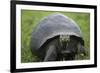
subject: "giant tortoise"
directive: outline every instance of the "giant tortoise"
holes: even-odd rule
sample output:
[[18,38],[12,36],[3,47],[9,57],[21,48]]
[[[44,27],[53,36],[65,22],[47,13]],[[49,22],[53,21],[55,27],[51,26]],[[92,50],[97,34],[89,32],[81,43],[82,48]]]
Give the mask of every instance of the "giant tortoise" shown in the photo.
[[38,23],[36,27],[33,31],[31,35],[31,38],[30,47],[32,51],[32,53],[33,53],[38,57],[38,61],[55,61],[70,60],[74,60],[76,55],[79,54],[84,55],[85,51],[84,46],[84,41],[82,35],[82,34],[79,27],[75,22],[76,21],[74,21],[68,17],[62,14],[58,13],[53,13],[55,14],[51,14],[46,17],[45,17]]

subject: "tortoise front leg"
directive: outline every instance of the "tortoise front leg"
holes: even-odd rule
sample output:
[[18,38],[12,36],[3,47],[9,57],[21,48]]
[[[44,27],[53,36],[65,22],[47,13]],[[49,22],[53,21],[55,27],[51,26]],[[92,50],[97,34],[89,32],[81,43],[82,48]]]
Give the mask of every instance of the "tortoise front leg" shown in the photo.
[[45,61],[55,61],[57,57],[57,54],[55,45],[49,45],[48,50],[47,48],[46,54],[44,60]]

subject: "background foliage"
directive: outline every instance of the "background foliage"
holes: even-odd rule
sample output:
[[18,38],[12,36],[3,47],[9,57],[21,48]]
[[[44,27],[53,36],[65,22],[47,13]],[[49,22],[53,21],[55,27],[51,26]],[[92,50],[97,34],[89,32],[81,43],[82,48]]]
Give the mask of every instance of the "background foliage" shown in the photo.
[[[32,54],[30,46],[30,41],[31,33],[36,26],[42,18],[49,15],[49,14],[56,13],[53,11],[38,11],[34,10],[36,11],[32,10],[21,10],[21,61],[22,63],[31,62],[35,62],[37,58],[36,57],[34,54]],[[60,12],[59,10],[59,13],[61,13],[67,16],[75,21],[79,26],[83,34],[83,37],[85,41],[85,46],[87,53],[87,54],[84,59],[89,59],[90,57],[90,14],[88,13],[71,12]]]

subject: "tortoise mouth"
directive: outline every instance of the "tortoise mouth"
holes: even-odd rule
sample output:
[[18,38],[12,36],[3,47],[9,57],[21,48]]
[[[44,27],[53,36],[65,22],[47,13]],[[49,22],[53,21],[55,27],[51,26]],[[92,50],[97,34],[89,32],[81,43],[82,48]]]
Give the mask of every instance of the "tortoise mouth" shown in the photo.
[[70,60],[74,60],[75,56],[71,54],[63,54],[61,58],[62,61]]
[[61,50],[61,55],[60,60],[64,61],[67,60],[74,60],[75,56],[75,54],[68,50],[63,50],[62,52]]
[[70,54],[71,52],[72,51],[65,50],[60,53],[62,54]]

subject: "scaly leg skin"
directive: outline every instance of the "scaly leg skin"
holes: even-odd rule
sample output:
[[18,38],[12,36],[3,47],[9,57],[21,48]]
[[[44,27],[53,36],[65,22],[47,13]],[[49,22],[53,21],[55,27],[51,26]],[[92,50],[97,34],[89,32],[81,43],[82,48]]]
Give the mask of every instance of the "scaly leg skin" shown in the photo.
[[55,45],[49,45],[49,47],[46,53],[46,55],[44,59],[44,61],[55,61],[57,57],[56,49]]

